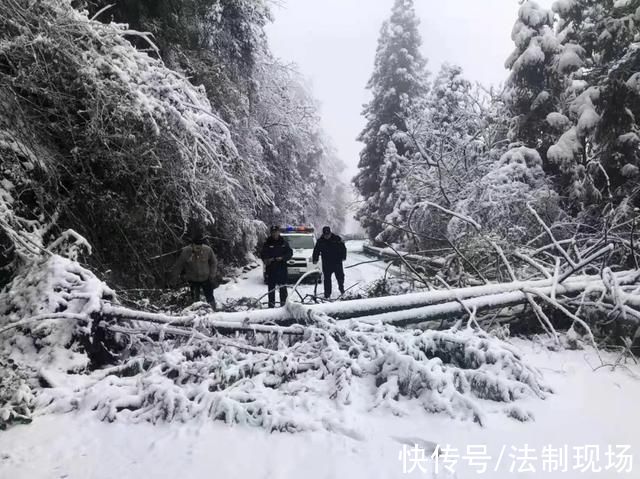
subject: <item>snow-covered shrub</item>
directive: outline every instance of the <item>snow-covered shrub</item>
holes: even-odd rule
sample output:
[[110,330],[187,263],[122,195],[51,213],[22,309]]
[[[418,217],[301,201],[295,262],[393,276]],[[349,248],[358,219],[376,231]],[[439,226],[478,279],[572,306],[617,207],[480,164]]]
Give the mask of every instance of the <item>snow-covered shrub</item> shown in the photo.
[[[459,202],[455,209],[460,213],[479,222],[485,234],[489,234],[502,242],[513,245],[521,244],[534,237],[539,233],[540,226],[528,210],[527,204],[530,204],[547,218],[556,219],[560,213],[558,196],[551,187],[542,168],[542,160],[536,150],[523,147],[518,147],[510,150],[504,154],[487,175],[467,189],[466,198]],[[475,229],[462,219],[453,217],[448,225],[449,233],[452,238],[461,239],[475,236]],[[486,243],[479,248],[487,248]]]
[[512,403],[527,397],[544,398],[549,391],[538,372],[525,364],[514,349],[493,337],[467,329],[460,331],[414,331],[352,321],[338,323],[323,315],[313,314],[301,305],[289,304],[290,313],[307,324],[269,333],[239,334],[232,339],[214,334],[204,317],[195,330],[160,326],[127,328],[135,343],[141,338],[139,354],[116,366],[81,375],[58,376],[58,382],[39,391],[36,402],[39,413],[93,410],[105,421],[166,421],[219,420],[262,427],[269,430],[294,431],[325,428],[339,430],[341,412],[351,407],[388,409],[395,414],[402,414],[403,401],[416,400],[426,411],[484,423],[486,419],[482,404],[485,400]]
[[0,236],[1,240],[0,259],[0,288],[9,281],[18,268],[41,254],[45,245],[45,238],[51,227],[51,223],[56,221],[56,216],[49,217],[44,210],[44,206],[39,194],[35,194],[38,189],[37,182],[53,173],[49,167],[51,156],[49,151],[40,145],[35,135],[31,134],[27,118],[11,114],[20,108],[14,98],[0,87],[0,169]]
[[397,295],[415,291],[415,285],[402,278],[390,274],[388,277],[376,280],[367,286],[366,293],[366,297],[380,297]]
[[[0,430],[13,422],[29,421],[35,405],[35,398],[40,385],[54,383],[57,375],[76,374],[115,358],[106,346],[113,349],[115,336],[100,329],[98,315],[104,301],[115,301],[114,292],[87,270],[74,261],[54,254],[42,253],[41,255],[28,258],[28,262],[23,263],[10,283],[0,290]],[[64,243],[61,237],[58,245]]]
[[29,385],[33,378],[33,374],[29,374],[22,370],[21,366],[11,359],[4,359],[0,356],[0,430],[6,429],[10,425],[16,423],[26,423],[31,421],[34,405],[34,395]]
[[112,290],[76,262],[54,255],[35,261],[22,269],[0,293],[0,357],[9,358],[16,362],[34,367],[45,367],[65,372],[81,371],[90,366],[91,357],[99,363],[99,359],[109,354],[102,343],[96,340],[94,319],[101,309],[102,301],[115,301],[115,295]]

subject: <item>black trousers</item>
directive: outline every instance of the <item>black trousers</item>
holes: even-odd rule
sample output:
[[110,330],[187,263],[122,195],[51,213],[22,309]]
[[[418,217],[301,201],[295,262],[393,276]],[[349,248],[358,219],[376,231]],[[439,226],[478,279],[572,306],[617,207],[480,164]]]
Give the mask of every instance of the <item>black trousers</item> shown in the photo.
[[[269,308],[274,308],[275,306],[276,291],[277,283],[270,280],[268,280],[268,304]],[[286,302],[288,295],[287,286],[280,285],[279,289],[280,305],[283,306]]]
[[339,288],[341,294],[344,293],[344,271],[342,262],[331,264],[326,265],[323,263],[324,291],[325,298],[330,298],[332,291],[332,275],[335,275]]
[[189,282],[190,290],[193,302],[201,301],[201,294],[204,294],[206,301],[212,306],[215,311],[216,305],[214,296],[213,291],[213,284],[209,281],[204,281],[202,282]]

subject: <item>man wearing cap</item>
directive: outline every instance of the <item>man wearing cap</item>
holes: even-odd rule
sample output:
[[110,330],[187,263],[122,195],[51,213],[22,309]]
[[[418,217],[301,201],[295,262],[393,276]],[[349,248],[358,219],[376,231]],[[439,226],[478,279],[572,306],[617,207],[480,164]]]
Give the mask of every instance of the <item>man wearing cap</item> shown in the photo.
[[346,259],[347,254],[346,247],[340,236],[333,234],[329,226],[325,226],[322,231],[322,235],[316,243],[314,250],[312,259],[314,264],[317,264],[320,256],[322,256],[322,267],[324,279],[324,294],[327,299],[331,298],[332,288],[332,276],[334,273],[338,284],[340,293],[344,295],[344,274],[343,263]]
[[270,230],[270,236],[265,242],[261,251],[261,257],[265,264],[266,270],[268,290],[268,298],[269,308],[275,308],[275,288],[279,286],[280,303],[282,307],[286,302],[288,294],[286,285],[288,280],[287,262],[293,257],[293,251],[287,242],[281,235],[279,226],[272,226]]
[[191,295],[193,302],[199,301],[202,293],[206,300],[212,307],[215,311],[216,307],[213,291],[217,272],[217,259],[211,248],[206,244],[202,235],[198,233],[193,235],[191,244],[183,248],[173,270],[173,281],[175,285],[182,274],[189,284]]

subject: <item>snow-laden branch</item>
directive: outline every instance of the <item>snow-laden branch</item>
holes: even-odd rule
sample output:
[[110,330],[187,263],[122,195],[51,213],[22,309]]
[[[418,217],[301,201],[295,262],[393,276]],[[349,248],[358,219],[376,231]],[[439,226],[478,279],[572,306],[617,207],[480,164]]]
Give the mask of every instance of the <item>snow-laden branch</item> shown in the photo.
[[558,252],[565,258],[567,262],[570,266],[575,267],[576,265],[573,260],[567,252],[556,239],[551,230],[541,218],[534,208],[527,202],[527,208],[534,216],[538,222],[543,228],[546,232]]
[[551,275],[547,269],[528,255],[517,251],[513,252],[514,256],[528,264],[534,268],[543,275],[546,279],[551,279]]
[[477,231],[481,231],[481,227],[479,223],[469,217],[456,212],[445,208],[435,203],[426,200],[422,200],[418,205],[423,205],[430,206],[439,210],[449,215],[457,218],[472,225]]
[[[525,304],[530,294],[563,311],[569,311],[562,298],[583,294],[595,302],[607,296],[618,309],[631,308],[633,304],[624,288],[638,283],[640,271],[614,273],[606,269],[604,276],[575,276],[559,284],[556,278],[533,281],[523,281],[308,306],[290,302],[278,310],[204,314],[171,315],[136,311],[118,304],[108,288],[79,264],[54,255],[43,264],[33,265],[15,279],[11,291],[0,293],[0,313],[6,313],[0,324],[6,331],[0,337],[0,351],[6,351],[16,339],[22,346],[13,356],[41,376],[32,380],[49,386],[38,390],[28,404],[12,404],[13,417],[33,409],[39,414],[77,410],[92,411],[104,420],[143,421],[184,421],[216,419],[277,430],[296,431],[325,428],[335,411],[353,407],[384,408],[402,415],[402,398],[415,399],[426,411],[486,423],[486,401],[511,403],[528,398],[545,397],[549,391],[539,373],[527,365],[512,347],[475,328],[480,312]],[[458,320],[468,314],[467,328],[444,331],[406,329],[402,326],[442,319]],[[517,404],[499,408],[509,415]],[[33,311],[50,316],[35,321]],[[36,340],[39,349],[24,348]],[[116,366],[90,372],[104,364]],[[64,317],[79,319],[74,321],[59,321]],[[555,288],[555,300],[549,298]]]
[[[415,324],[437,320],[454,318],[475,307],[479,311],[492,310],[527,303],[527,294],[536,291],[542,294],[549,295],[553,287],[552,284],[537,287],[525,286],[519,283],[522,287],[516,290],[509,290],[457,300],[453,298],[448,301],[416,308],[372,315],[368,315],[363,321],[373,324],[380,323],[399,325]],[[600,277],[595,276],[587,279],[566,282],[557,286],[556,295],[563,295],[577,294],[587,289],[592,293],[606,291],[606,285]],[[639,274],[628,274],[618,277],[621,284],[635,284],[639,278]]]
[[[530,293],[525,292],[525,296],[527,301],[538,318],[544,330],[555,339],[556,343],[559,343],[559,336],[548,317],[535,301]],[[505,265],[510,276],[513,281],[518,280],[510,263],[506,257],[503,250],[493,241],[491,243],[494,248]],[[556,287],[556,276],[554,276],[553,281],[554,281],[551,288],[552,294],[555,295]]]
[[[109,368],[108,374],[98,371],[85,377],[69,377],[66,384],[55,384],[40,393],[36,402],[39,413],[64,412],[76,409],[93,411],[103,420],[146,421],[186,421],[216,419],[282,431],[298,431],[328,427],[336,411],[363,405],[367,408],[388,409],[395,414],[402,414],[402,398],[415,399],[427,412],[445,414],[461,419],[469,419],[482,425],[486,422],[485,402],[512,403],[528,398],[545,398],[549,391],[539,372],[525,364],[513,348],[488,335],[470,330],[446,332],[428,331],[424,332],[404,331],[388,326],[373,326],[355,321],[336,324],[324,314],[315,313],[300,305],[290,305],[298,319],[306,318],[305,335],[292,344],[271,343],[269,348],[255,344],[247,337],[238,337],[232,340],[206,334],[201,329],[193,330],[155,325],[146,334],[162,334],[162,330],[176,338],[170,354],[165,351],[167,340],[157,342],[147,337],[143,361],[128,361],[124,368]],[[110,326],[123,335],[144,336],[146,330]],[[372,380],[378,385],[373,389],[361,387]],[[508,415],[514,406],[506,406],[503,411]]]

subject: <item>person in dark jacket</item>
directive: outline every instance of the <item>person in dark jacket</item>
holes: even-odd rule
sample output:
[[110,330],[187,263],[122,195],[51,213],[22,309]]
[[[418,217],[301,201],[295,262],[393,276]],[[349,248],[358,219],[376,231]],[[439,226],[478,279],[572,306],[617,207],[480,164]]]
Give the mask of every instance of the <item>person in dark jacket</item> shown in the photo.
[[207,301],[215,311],[216,305],[213,291],[217,273],[217,259],[212,249],[206,245],[203,236],[199,234],[195,234],[192,239],[192,243],[183,248],[173,270],[173,281],[175,285],[182,274],[189,284],[193,302],[199,301],[203,293]]
[[265,242],[261,251],[261,257],[265,264],[267,278],[268,292],[268,300],[269,308],[275,308],[275,288],[279,286],[280,303],[282,307],[286,302],[288,294],[286,285],[288,280],[287,262],[292,258],[293,252],[286,240],[280,234],[280,226],[272,226],[270,232],[270,236]]
[[327,299],[331,297],[332,289],[332,275],[335,275],[339,288],[341,294],[344,294],[344,271],[342,262],[346,260],[347,254],[346,247],[340,236],[333,234],[329,226],[324,226],[322,235],[317,241],[314,250],[312,259],[314,264],[317,264],[320,256],[322,256],[322,267],[324,279],[324,294]]

